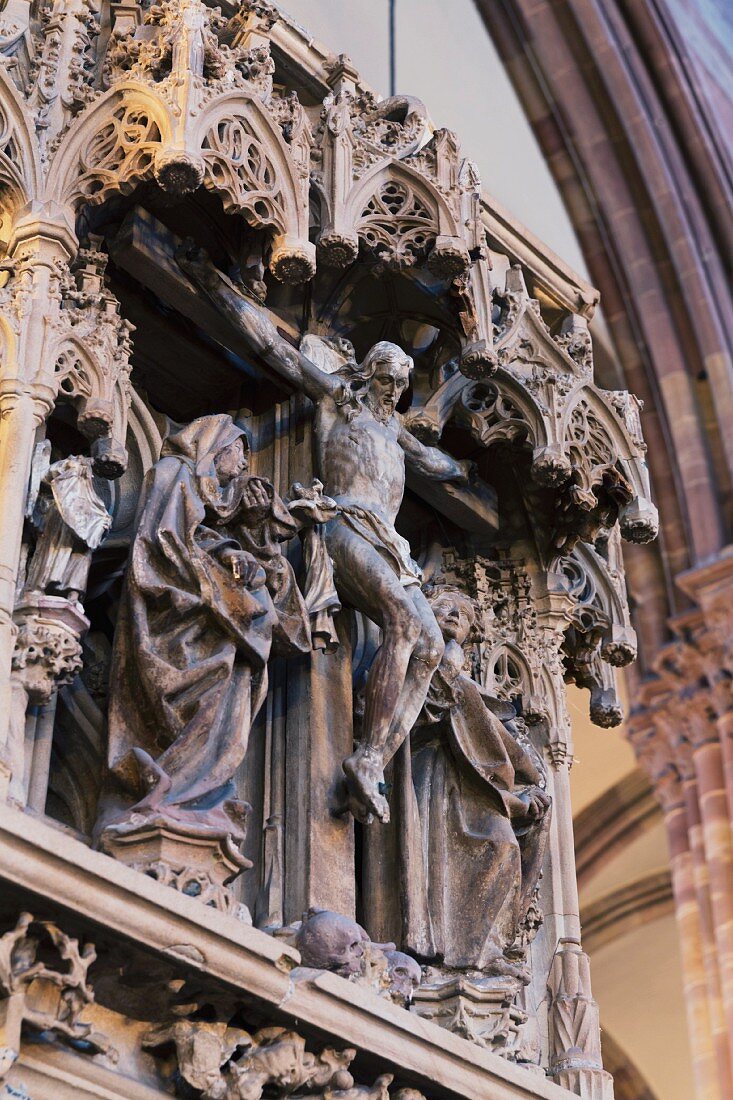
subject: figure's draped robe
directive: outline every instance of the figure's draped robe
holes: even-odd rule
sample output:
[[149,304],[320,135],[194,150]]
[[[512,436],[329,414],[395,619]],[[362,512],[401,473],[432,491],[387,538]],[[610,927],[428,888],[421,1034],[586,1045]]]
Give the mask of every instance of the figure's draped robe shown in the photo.
[[214,457],[243,433],[225,416],[212,416],[188,426],[166,440],[160,461],[148,472],[143,489],[137,531],[128,568],[115,637],[109,723],[109,769],[127,795],[134,799],[144,793],[133,747],[143,748],[164,774],[157,787],[165,793],[155,802],[165,815],[192,824],[232,829],[225,805],[233,792],[232,777],[245,755],[250,727],[267,691],[266,667],[276,615],[266,586],[250,592],[220,560],[223,549],[240,547],[224,528],[214,529],[230,509],[216,476]]
[[91,560],[91,552],[100,545],[111,524],[111,518],[95,488],[91,460],[78,456],[57,462],[51,466],[42,485],[42,496],[35,511],[44,515],[43,526],[29,568],[26,588],[50,593],[85,592]]
[[[403,948],[423,959],[442,961],[447,968],[481,971],[510,946],[528,906],[541,867],[549,822],[549,812],[540,824],[512,819],[508,796],[519,787],[540,783],[540,775],[529,757],[485,703],[480,686],[462,672],[449,681],[442,666],[434,675],[425,705],[410,738],[397,755],[393,768],[393,825],[367,829],[365,860],[365,923],[372,937],[396,938]],[[382,874],[392,859],[397,862],[400,890]]]

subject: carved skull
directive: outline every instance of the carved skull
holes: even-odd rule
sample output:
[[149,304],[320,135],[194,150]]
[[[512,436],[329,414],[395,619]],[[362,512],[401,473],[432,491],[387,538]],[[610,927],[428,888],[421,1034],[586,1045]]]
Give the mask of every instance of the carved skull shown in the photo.
[[349,918],[328,910],[323,910],[314,913],[305,920],[298,932],[295,945],[301,954],[303,965],[331,971],[347,978],[357,975],[363,971],[366,946],[370,939],[362,927]]
[[407,1006],[412,1000],[415,989],[420,985],[422,978],[422,971],[420,966],[412,957],[398,950],[386,952],[388,967],[389,980],[388,992],[391,1000],[400,1005]]

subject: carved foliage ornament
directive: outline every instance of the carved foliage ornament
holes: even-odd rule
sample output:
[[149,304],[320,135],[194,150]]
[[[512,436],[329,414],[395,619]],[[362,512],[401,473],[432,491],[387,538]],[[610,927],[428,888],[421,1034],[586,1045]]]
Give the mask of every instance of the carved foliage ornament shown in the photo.
[[402,157],[409,155],[417,149],[426,131],[427,112],[421,101],[413,97],[397,96],[379,102],[373,92],[363,92],[353,103],[353,113],[357,140],[374,153]]
[[82,667],[82,649],[77,637],[69,630],[50,621],[35,621],[31,620],[24,621],[17,636],[12,664],[13,671],[17,673],[31,700],[35,703],[47,702],[58,687],[71,683]]
[[15,927],[0,937],[0,1009],[4,998],[7,1002],[0,1027],[0,1081],[16,1060],[20,1051],[21,1027],[29,1028],[46,1039],[61,1042],[87,1054],[104,1053],[114,1061],[118,1056],[105,1037],[92,1031],[91,1024],[81,1022],[80,1017],[86,1007],[93,1003],[95,997],[87,975],[96,958],[95,947],[89,943],[81,947],[78,940],[65,934],[53,922],[36,920],[31,913],[22,912]]
[[178,1096],[189,1097],[193,1088],[203,1100],[258,1100],[265,1095],[321,1098],[325,1100],[388,1100],[392,1075],[381,1075],[372,1086],[356,1085],[348,1067],[357,1053],[352,1047],[339,1051],[325,1046],[317,1054],[306,1049],[306,1040],[295,1031],[282,1027],[264,1027],[253,1035],[240,1028],[221,1023],[180,1020],[171,1024],[155,1027],[143,1036],[143,1046],[154,1051],[162,1059],[170,1049],[174,1052],[169,1079]]

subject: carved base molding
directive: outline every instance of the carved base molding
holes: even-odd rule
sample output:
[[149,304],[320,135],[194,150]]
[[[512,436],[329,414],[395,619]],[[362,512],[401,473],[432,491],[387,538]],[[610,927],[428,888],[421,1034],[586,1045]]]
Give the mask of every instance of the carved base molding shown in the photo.
[[128,866],[167,886],[250,925],[251,917],[246,906],[239,902],[228,887],[240,873],[250,865],[228,835],[195,835],[167,821],[147,821],[140,824],[112,825],[103,831],[100,842],[101,849]]
[[[268,1074],[283,1051],[283,1030],[302,1036],[307,1045],[297,1065],[306,1064],[313,1050],[317,1070],[330,1047],[336,1061],[355,1049],[353,1090],[347,1087],[346,1072],[321,1090],[329,1100],[528,1100],[571,1100],[571,1094],[557,1084],[391,1003],[331,972],[312,972],[294,977],[300,955],[284,942],[201,905],[68,836],[19,811],[0,806],[0,892],[8,908],[43,881],[46,916],[57,918],[68,936],[79,936],[81,927],[105,927],[104,950],[88,976],[97,1001],[86,1011],[119,1051],[117,1064],[106,1054],[94,1056],[53,1043],[24,1043],[5,1083],[40,1100],[73,1100],[83,1094],[149,1100],[166,1096],[166,1058],[179,1067],[175,1038],[185,1059],[189,1035],[174,1034],[153,1063],[140,1045],[150,1029],[146,1014],[161,1016],[161,997],[180,999],[171,1024],[195,1003],[221,1005],[223,1018],[246,1002],[248,1011],[223,1037],[225,1055],[233,1037],[245,1045],[234,1069],[222,1069],[214,1057],[214,1081],[255,1071],[266,1058]],[[211,1048],[206,1021],[191,1036],[192,1052]],[[140,1072],[135,1058],[145,1057],[145,1073]],[[132,973],[122,979],[119,965]],[[294,1036],[290,1049],[300,1048]],[[115,944],[121,961],[115,963]]]
[[613,1079],[602,1067],[598,1006],[591,994],[589,960],[578,941],[570,938],[561,942],[550,972],[549,985],[552,996],[550,1007],[550,1018],[553,1028],[553,1045],[548,1076],[584,1100],[613,1100]]
[[584,1100],[613,1100],[614,1095],[613,1084],[613,1079],[610,1073],[598,1068],[590,1068],[586,1069],[575,1069],[553,1073],[552,1078],[560,1086]]
[[496,980],[473,980],[461,974],[445,981],[421,986],[415,992],[411,1011],[512,1061],[519,1048],[521,1028],[527,1019],[526,1013],[513,1003],[521,984],[514,979]]

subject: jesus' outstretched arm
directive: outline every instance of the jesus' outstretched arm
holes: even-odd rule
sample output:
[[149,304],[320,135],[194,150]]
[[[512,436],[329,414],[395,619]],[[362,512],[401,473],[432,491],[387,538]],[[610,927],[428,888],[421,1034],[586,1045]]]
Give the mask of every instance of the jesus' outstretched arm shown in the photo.
[[420,474],[433,480],[454,482],[468,484],[471,479],[472,463],[466,460],[460,461],[437,448],[424,445],[401,424],[398,440],[404,452],[407,466]]
[[327,393],[337,399],[344,385],[340,380],[326,374],[281,336],[265,311],[254,304],[221,272],[210,261],[202,251],[188,241],[176,251],[176,260],[180,268],[198,288],[202,290],[216,307],[244,337],[252,351],[256,353],[285,380],[316,402]]

